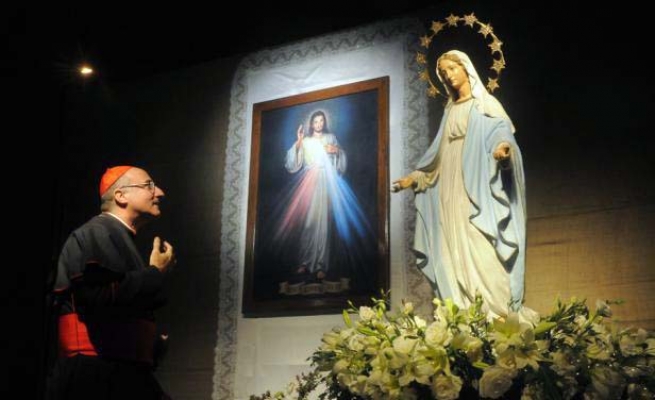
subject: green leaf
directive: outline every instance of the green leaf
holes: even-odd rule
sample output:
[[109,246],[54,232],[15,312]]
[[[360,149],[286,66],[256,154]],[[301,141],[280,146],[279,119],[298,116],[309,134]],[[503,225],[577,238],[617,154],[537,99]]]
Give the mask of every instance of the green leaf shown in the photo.
[[360,333],[369,336],[377,336],[378,334],[378,332],[364,327],[360,327],[356,330]]
[[542,321],[534,328],[534,331],[535,335],[539,335],[544,333],[550,330],[556,326],[558,324],[554,322]]
[[343,316],[344,321],[347,327],[351,328],[352,326],[352,322],[347,310],[343,310],[342,314]]

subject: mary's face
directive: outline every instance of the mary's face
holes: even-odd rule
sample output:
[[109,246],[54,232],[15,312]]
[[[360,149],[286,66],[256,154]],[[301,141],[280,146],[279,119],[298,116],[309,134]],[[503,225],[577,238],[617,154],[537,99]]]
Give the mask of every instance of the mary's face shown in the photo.
[[439,63],[438,68],[438,72],[441,77],[448,86],[456,91],[458,91],[468,80],[468,75],[465,69],[460,65],[456,62],[446,59],[442,59]]
[[322,115],[318,115],[313,118],[312,123],[312,127],[314,132],[322,132],[324,128],[325,123],[324,118]]

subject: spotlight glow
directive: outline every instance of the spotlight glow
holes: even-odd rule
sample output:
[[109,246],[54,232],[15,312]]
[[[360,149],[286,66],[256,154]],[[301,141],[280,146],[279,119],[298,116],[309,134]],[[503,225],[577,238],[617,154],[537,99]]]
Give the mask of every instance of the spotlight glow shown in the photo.
[[87,65],[83,65],[79,67],[79,73],[83,76],[89,76],[93,74],[94,72],[93,68],[91,66]]

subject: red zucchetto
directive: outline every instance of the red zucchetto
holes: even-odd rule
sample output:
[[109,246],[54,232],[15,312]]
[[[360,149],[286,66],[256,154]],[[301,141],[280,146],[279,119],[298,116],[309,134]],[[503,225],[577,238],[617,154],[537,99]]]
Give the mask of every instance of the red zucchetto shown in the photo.
[[100,181],[99,187],[99,191],[101,198],[109,188],[124,174],[130,169],[134,167],[131,166],[117,166],[115,167],[107,168]]

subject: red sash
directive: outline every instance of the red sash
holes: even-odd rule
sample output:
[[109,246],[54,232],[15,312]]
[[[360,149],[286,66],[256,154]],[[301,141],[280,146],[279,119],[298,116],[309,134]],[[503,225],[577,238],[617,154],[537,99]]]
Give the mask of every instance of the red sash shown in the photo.
[[97,356],[153,364],[153,354],[156,335],[156,326],[153,321],[138,319],[127,321],[89,319],[82,321],[77,313],[71,313],[59,317],[59,341],[60,355],[67,357],[78,355]]

